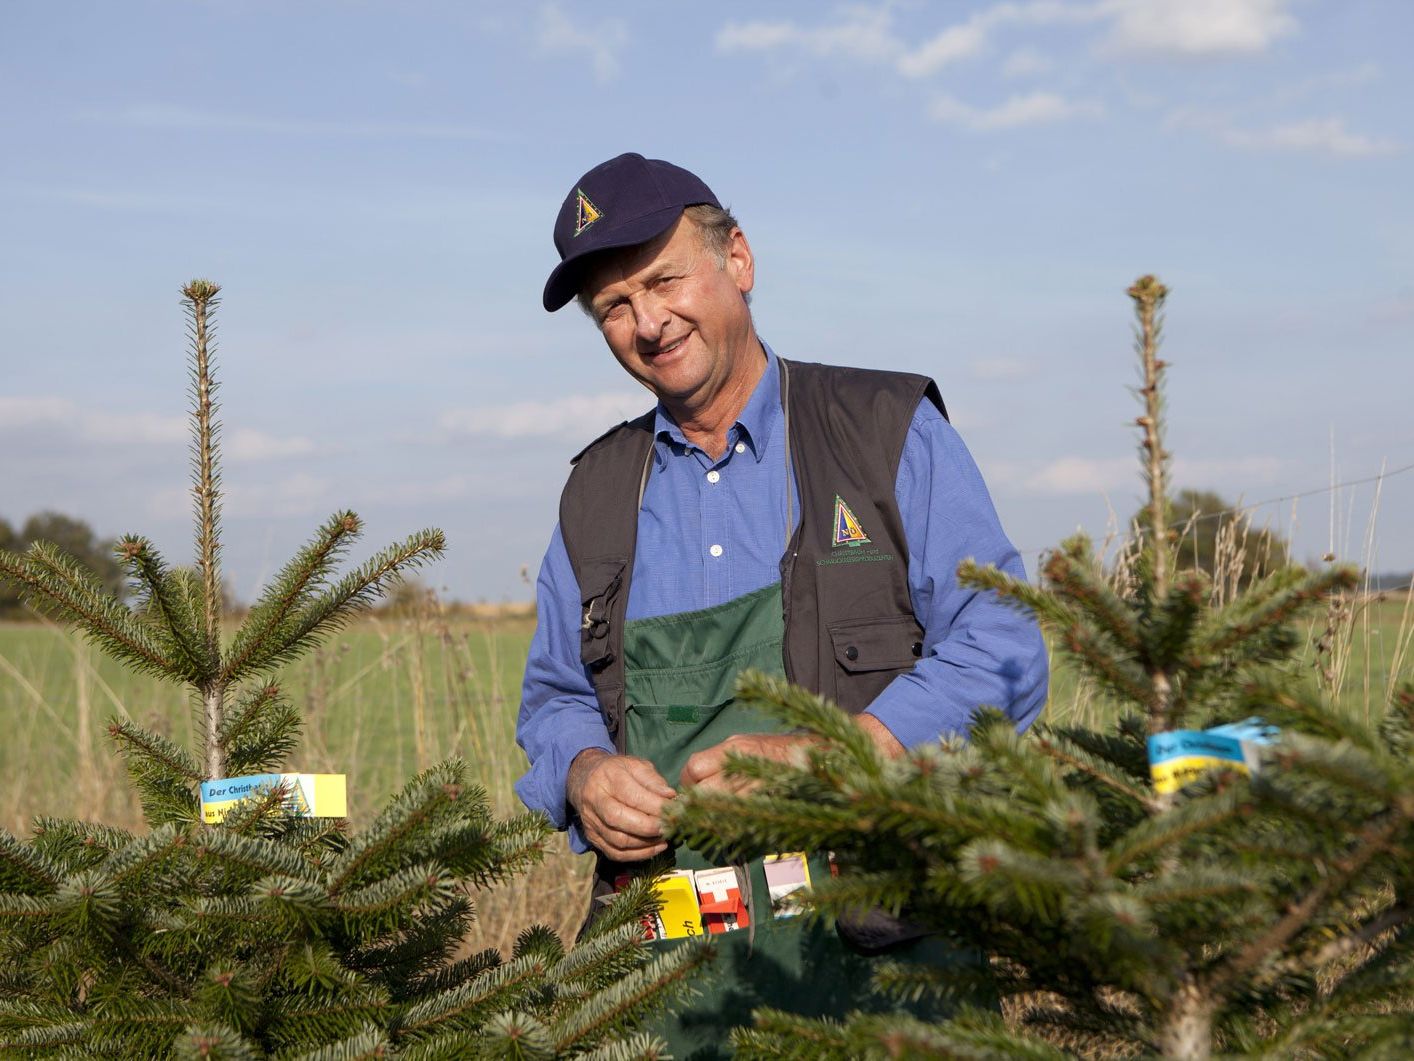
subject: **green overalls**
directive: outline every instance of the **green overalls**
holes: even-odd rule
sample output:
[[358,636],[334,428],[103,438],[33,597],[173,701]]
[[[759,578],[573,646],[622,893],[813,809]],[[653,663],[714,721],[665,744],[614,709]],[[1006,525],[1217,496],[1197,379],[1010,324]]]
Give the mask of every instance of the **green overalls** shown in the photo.
[[[739,733],[780,732],[779,723],[732,699],[735,678],[745,667],[782,674],[782,601],[778,583],[713,608],[626,622],[623,641],[626,676],[625,753],[649,759],[674,789],[688,757]],[[750,1023],[752,1010],[765,1005],[809,1016],[842,1017],[852,1011],[879,1011],[894,1007],[869,991],[870,960],[846,947],[833,929],[799,916],[773,918],[762,858],[748,863],[751,930],[741,928],[712,936],[718,957],[695,982],[698,995],[679,1004],[651,1029],[667,1038],[676,1059],[729,1057],[727,1037],[731,1027]],[[890,953],[890,957],[947,964],[968,960],[937,941],[924,938]],[[715,866],[693,849],[679,846],[674,853],[676,868],[696,870]],[[812,882],[830,872],[823,852],[809,858]],[[925,1018],[945,1015],[926,1004],[906,1009]],[[652,942],[653,948],[681,945],[682,939]]]

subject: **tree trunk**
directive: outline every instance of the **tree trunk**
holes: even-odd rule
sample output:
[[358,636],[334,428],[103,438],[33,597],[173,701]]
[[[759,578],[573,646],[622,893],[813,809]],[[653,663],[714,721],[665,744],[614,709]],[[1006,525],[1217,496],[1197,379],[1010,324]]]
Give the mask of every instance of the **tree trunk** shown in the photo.
[[224,684],[214,683],[202,689],[205,729],[206,775],[209,781],[225,777],[225,760],[224,749],[221,743],[220,734],[224,719],[224,700],[226,690]]
[[1175,994],[1159,1042],[1160,1053],[1164,1058],[1181,1059],[1185,1061],[1207,1061],[1212,1051],[1212,1022],[1215,1003],[1190,977]]

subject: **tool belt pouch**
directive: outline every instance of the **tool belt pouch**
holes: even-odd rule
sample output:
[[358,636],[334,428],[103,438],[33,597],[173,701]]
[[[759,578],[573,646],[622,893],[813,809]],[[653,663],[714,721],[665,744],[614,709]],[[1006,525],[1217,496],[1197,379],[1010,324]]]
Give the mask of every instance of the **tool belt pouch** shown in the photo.
[[879,907],[861,913],[841,916],[837,921],[836,930],[842,941],[853,950],[864,955],[881,954],[931,934],[928,929],[918,924],[890,914]]

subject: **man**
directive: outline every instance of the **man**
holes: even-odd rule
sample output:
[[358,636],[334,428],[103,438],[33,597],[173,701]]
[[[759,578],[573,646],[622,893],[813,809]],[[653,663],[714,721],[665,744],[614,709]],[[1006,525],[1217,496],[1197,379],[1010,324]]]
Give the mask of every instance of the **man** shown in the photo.
[[[700,178],[668,163],[627,153],[593,168],[569,192],[556,219],[555,242],[561,258],[544,290],[550,312],[577,298],[621,366],[658,399],[654,411],[603,436],[577,458],[537,585],[539,622],[528,660],[517,736],[532,765],[516,787],[523,800],[569,831],[572,848],[599,854],[596,895],[668,848],[660,815],[681,787],[730,788],[722,767],[729,751],[795,762],[809,738],[785,733],[731,697],[736,674],[749,665],[781,673],[838,701],[886,755],[965,730],[979,705],[997,706],[1024,728],[1041,711],[1047,686],[1045,652],[1034,620],[955,583],[955,568],[967,556],[1021,574],[1021,561],[1001,530],[977,468],[949,423],[932,381],[907,374],[830,368],[779,359],[757,336],[748,306],[755,261],[745,235]],[[839,1012],[861,1001],[832,992],[800,956],[827,944],[793,936],[774,947],[756,932],[733,961],[743,984],[769,955],[773,970],[717,1014],[737,1023],[750,1015],[730,1008],[765,1003],[814,1012]],[[760,864],[740,868],[752,925],[788,932],[759,899],[768,894]],[[706,868],[698,854],[679,847],[670,856],[678,868]],[[775,990],[795,962],[796,998]],[[842,951],[821,960],[833,965],[853,959]]]

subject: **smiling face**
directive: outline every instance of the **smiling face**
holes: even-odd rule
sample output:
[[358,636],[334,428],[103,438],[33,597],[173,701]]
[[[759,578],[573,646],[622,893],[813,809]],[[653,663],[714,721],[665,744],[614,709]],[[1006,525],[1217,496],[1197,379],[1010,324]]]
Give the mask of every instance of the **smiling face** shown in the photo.
[[588,268],[582,289],[591,313],[612,352],[623,368],[651,390],[681,423],[711,409],[760,376],[763,354],[755,335],[745,297],[754,283],[754,262],[744,234],[734,228],[722,262],[705,246],[695,221],[684,215],[666,232],[647,243],[608,255]]

